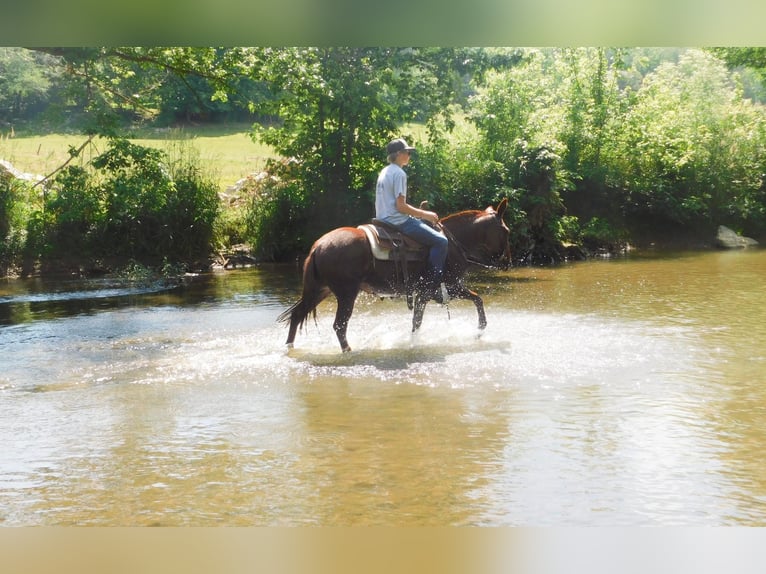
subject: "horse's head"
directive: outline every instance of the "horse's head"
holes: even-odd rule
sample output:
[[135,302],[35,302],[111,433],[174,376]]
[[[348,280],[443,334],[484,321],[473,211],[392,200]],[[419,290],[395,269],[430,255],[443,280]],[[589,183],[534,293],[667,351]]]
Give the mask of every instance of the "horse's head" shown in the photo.
[[511,258],[509,238],[510,238],[510,231],[503,219],[504,214],[507,208],[508,202],[507,197],[498,204],[497,209],[490,206],[485,209],[484,214],[486,215],[477,219],[477,225],[481,226],[481,234],[483,238],[481,242],[484,249],[484,253],[489,256],[490,264],[509,264]]
[[459,213],[446,218],[442,221],[459,243],[470,262],[490,266],[510,264],[510,246],[509,241],[510,231],[503,219],[508,203],[507,197],[501,201],[496,208],[489,206],[483,211],[478,210]]

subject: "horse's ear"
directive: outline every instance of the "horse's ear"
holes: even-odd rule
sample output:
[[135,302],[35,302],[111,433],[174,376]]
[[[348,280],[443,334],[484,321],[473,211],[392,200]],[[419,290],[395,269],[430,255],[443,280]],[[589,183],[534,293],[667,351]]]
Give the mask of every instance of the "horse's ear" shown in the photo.
[[496,210],[498,219],[502,219],[508,204],[508,199],[504,198],[499,204]]

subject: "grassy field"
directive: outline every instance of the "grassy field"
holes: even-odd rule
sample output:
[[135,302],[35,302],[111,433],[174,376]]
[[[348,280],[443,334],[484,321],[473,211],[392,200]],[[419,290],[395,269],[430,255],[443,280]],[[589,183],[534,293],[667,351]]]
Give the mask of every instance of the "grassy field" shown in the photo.
[[[243,177],[262,170],[267,159],[275,156],[273,150],[267,146],[255,143],[248,135],[251,126],[246,123],[224,126],[212,126],[138,130],[131,140],[139,144],[164,149],[173,157],[179,146],[190,146],[191,150],[210,175],[217,179],[222,191]],[[0,158],[9,161],[20,171],[43,175],[49,174],[69,159],[69,147],[79,148],[88,138],[81,134],[57,134],[26,136],[21,130],[13,133],[0,133]],[[104,151],[107,142],[97,138],[83,153],[83,157],[73,160],[84,162]]]
[[[260,172],[269,158],[277,157],[274,149],[253,141],[249,135],[251,123],[238,124],[203,126],[190,126],[179,128],[148,128],[135,131],[133,142],[166,150],[172,158],[180,146],[189,146],[207,173],[217,180],[222,191],[247,175]],[[25,134],[22,129],[12,132],[0,133],[0,159],[9,160],[19,171],[47,176],[68,160],[70,147],[79,148],[87,139],[86,135],[75,133],[57,133],[45,135]],[[102,139],[95,139],[89,147],[85,149],[82,156],[74,161],[86,162],[104,151],[107,143]],[[414,140],[424,141],[428,138],[425,125],[414,123],[402,125],[402,133],[411,134]],[[456,115],[457,127],[451,138],[456,139],[471,133],[472,129],[461,115]],[[381,166],[384,159],[381,155]]]

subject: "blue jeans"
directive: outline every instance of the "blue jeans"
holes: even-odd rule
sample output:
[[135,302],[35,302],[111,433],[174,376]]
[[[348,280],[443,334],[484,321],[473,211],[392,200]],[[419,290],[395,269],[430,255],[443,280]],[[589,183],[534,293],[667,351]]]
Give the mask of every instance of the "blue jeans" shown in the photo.
[[397,226],[401,231],[415,240],[429,247],[429,256],[428,261],[432,269],[436,272],[437,276],[441,276],[447,255],[448,249],[448,241],[445,235],[424,221],[416,218],[411,217],[402,224]]

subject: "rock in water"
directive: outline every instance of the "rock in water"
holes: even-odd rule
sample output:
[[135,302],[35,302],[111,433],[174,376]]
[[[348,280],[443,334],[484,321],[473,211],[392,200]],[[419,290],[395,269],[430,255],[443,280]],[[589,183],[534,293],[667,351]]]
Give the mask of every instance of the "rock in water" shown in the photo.
[[725,226],[721,225],[718,229],[716,240],[718,246],[727,249],[731,249],[752,247],[758,245],[757,241],[751,238],[745,237],[738,234],[736,232]]

